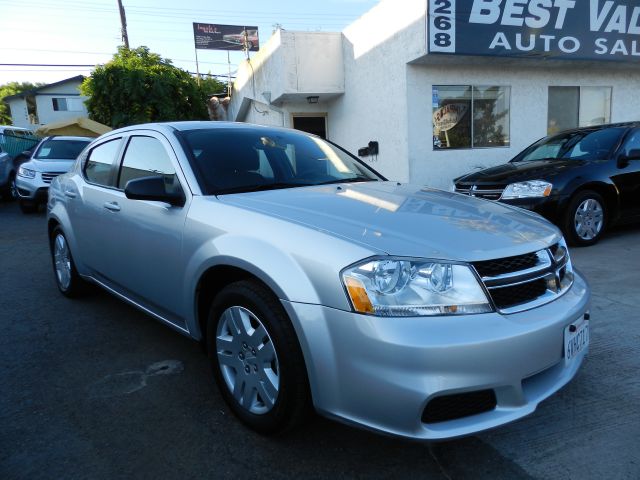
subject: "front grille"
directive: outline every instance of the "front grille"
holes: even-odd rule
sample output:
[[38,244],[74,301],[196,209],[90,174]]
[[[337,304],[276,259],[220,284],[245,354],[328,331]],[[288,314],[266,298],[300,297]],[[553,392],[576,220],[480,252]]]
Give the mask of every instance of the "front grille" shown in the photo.
[[513,313],[546,303],[568,290],[573,280],[573,274],[566,248],[557,244],[547,249],[535,252],[492,260],[475,262],[473,265],[484,284],[496,308],[503,313]]
[[42,175],[42,179],[44,183],[50,184],[54,178],[62,174],[62,172],[45,172],[40,175]]
[[482,390],[473,392],[441,396],[433,399],[428,403],[422,415],[422,422],[430,424],[448,421],[463,418],[493,410],[497,404],[495,393],[493,390]]
[[496,276],[536,267],[539,261],[538,255],[535,252],[522,255],[493,260],[479,262],[473,263],[479,275],[483,277],[488,276]]
[[516,285],[500,288],[491,289],[491,295],[495,304],[498,309],[506,309],[518,305],[533,301],[542,296],[547,292],[547,283],[545,279],[539,279],[534,281]]
[[505,187],[502,185],[473,185],[457,184],[455,187],[455,192],[459,193],[491,200],[499,200],[501,197]]

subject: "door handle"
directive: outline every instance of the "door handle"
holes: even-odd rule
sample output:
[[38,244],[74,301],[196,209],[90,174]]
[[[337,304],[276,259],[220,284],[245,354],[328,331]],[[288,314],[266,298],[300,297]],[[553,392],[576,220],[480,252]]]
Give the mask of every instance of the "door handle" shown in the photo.
[[121,209],[117,202],[107,202],[102,206],[108,210],[115,212],[117,212],[121,210]]
[[77,197],[77,194],[75,192],[67,190],[65,190],[63,194],[69,198],[73,199]]

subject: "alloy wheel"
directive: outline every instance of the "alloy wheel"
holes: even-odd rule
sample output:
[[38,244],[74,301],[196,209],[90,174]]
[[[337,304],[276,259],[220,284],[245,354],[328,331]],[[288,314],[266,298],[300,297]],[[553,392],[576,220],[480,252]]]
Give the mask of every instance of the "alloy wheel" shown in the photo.
[[601,204],[596,199],[588,198],[581,203],[576,210],[574,218],[574,226],[576,234],[583,240],[588,241],[595,239],[602,231],[604,223],[604,210]]
[[236,402],[246,410],[257,415],[263,415],[272,410],[278,397],[280,381],[280,370],[277,356],[274,345],[263,323],[250,311],[244,307],[232,306],[223,312],[219,321],[216,336],[216,352],[221,373],[226,385]]
[[71,261],[68,246],[65,237],[61,234],[57,234],[54,241],[54,258],[56,277],[59,284],[62,290],[66,290],[69,288],[71,281]]

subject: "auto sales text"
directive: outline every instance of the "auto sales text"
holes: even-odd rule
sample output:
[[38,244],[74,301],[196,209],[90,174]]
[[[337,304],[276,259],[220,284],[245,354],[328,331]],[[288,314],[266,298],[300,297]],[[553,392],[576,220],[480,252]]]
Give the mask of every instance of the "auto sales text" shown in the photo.
[[[524,27],[531,29],[554,29],[561,32],[579,0],[474,0],[469,18],[469,23],[479,24]],[[640,56],[640,40],[631,39],[640,34],[640,6],[633,7],[610,0],[589,0],[589,32],[609,34],[607,38],[602,37],[588,40],[593,43],[593,53],[600,55]],[[508,33],[497,31],[489,45],[490,50],[500,49],[525,52],[551,52],[557,50],[567,54],[573,54],[588,46],[582,46],[586,40],[569,35]],[[613,40],[610,34],[624,35]],[[587,26],[579,30],[586,32]]]

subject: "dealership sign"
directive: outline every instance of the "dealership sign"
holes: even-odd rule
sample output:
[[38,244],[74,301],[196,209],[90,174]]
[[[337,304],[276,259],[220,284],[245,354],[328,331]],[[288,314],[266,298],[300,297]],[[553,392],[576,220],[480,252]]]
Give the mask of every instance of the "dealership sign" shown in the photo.
[[194,39],[196,49],[220,50],[244,50],[245,48],[251,51],[258,51],[259,47],[258,30],[257,26],[244,26],[224,25],[197,23],[193,23]]
[[428,18],[429,53],[537,58],[553,58],[595,60],[640,61],[640,6],[637,0],[430,0]]

